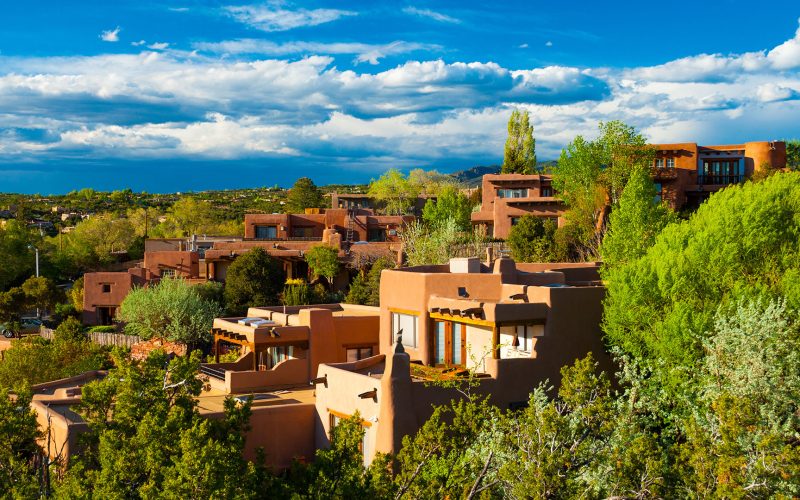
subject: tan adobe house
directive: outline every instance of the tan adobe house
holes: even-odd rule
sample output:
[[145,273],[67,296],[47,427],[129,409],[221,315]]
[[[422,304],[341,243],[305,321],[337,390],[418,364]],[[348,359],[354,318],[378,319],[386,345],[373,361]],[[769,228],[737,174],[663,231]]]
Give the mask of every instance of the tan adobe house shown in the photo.
[[199,280],[199,256],[196,252],[186,251],[156,251],[145,253],[142,264],[126,271],[85,273],[84,278],[84,303],[82,316],[84,324],[91,325],[108,325],[112,324],[116,312],[122,302],[129,292],[136,286],[144,286],[151,282],[159,280],[164,277],[179,277],[189,280]]
[[740,183],[749,178],[755,173],[766,168],[781,169],[786,167],[786,146],[784,142],[777,141],[773,142],[761,141],[732,145],[700,146],[695,143],[661,144],[654,145],[657,151],[652,170],[654,182],[660,199],[664,199],[675,211],[684,208],[695,208],[712,193],[728,185]]
[[[380,203],[366,194],[355,194],[331,193],[331,209],[362,210],[366,210],[373,213],[382,207]],[[411,212],[416,216],[421,216],[425,205],[428,201],[437,198],[434,196],[422,194],[416,197],[411,204]]]
[[[699,146],[695,143],[663,144],[653,145],[657,153],[652,166],[652,177],[660,200],[665,200],[674,211],[686,208],[694,209],[712,193],[728,185],[742,182],[764,168],[781,169],[786,167],[786,146],[784,142],[773,142],[761,141],[733,145]],[[556,220],[559,225],[563,225],[563,214],[566,208],[561,200],[556,197],[552,185],[552,177],[548,175],[502,174],[483,175],[482,188],[482,203],[479,211],[472,214],[472,225],[485,227],[487,236],[503,239],[507,238],[513,225],[525,214]]]
[[327,446],[331,427],[340,419],[360,413],[365,431],[364,454],[368,463],[376,452],[398,452],[404,436],[413,434],[432,414],[432,405],[444,404],[460,396],[456,389],[430,386],[431,379],[469,369],[476,373],[479,393],[488,394],[492,402],[502,408],[517,408],[526,405],[531,390],[546,380],[558,387],[561,367],[592,352],[603,369],[612,369],[611,361],[605,352],[600,326],[605,289],[598,280],[597,264],[515,264],[511,259],[501,258],[490,268],[473,259],[454,259],[449,266],[427,266],[383,271],[381,280],[380,356],[352,362],[320,365],[316,381],[317,447]]
[[473,225],[485,227],[487,236],[503,239],[507,238],[512,227],[521,216],[530,215],[552,219],[562,224],[562,216],[565,210],[564,202],[555,197],[552,185],[552,177],[548,175],[504,174],[488,174],[483,176],[482,183],[482,200],[480,211],[472,213],[471,217]]

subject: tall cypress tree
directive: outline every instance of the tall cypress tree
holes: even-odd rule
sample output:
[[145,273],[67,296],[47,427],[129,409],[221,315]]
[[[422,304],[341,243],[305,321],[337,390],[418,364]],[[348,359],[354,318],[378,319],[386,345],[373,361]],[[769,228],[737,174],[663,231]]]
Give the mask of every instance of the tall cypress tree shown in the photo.
[[534,173],[537,163],[535,151],[535,140],[533,137],[533,127],[530,123],[528,111],[513,110],[508,123],[508,137],[505,144],[504,157],[504,161],[502,167],[502,173],[511,173],[530,174]]

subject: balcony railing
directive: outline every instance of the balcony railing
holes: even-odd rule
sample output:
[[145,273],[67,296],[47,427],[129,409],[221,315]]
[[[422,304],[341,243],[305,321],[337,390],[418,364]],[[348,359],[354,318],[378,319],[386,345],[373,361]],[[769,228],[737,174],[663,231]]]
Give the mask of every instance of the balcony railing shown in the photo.
[[697,183],[701,185],[724,185],[740,183],[744,181],[744,176],[736,174],[712,174],[710,175],[698,175]]
[[677,178],[677,172],[675,168],[655,167],[651,167],[651,174],[655,180],[669,180]]

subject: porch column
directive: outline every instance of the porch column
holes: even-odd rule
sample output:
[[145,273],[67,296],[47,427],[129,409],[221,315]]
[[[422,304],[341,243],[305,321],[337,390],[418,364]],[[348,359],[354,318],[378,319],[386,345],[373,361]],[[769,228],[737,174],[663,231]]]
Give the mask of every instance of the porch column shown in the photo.
[[215,333],[214,342],[215,362],[217,363],[221,362],[219,360],[220,356],[219,349],[219,339]]
[[498,326],[496,324],[492,326],[492,359],[500,359],[500,338]]
[[251,343],[253,344],[250,344],[251,351],[253,354],[253,371],[257,371],[258,369],[258,364],[257,353],[255,343]]

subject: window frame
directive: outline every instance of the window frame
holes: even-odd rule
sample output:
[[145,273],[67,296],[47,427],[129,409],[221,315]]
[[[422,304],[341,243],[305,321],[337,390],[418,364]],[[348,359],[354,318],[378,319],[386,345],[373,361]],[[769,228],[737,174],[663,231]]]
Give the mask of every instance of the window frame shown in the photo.
[[419,336],[419,313],[415,313],[411,311],[390,310],[391,332],[391,344],[394,346],[400,326],[400,317],[406,317],[413,318],[413,325],[414,329],[412,338],[413,340],[413,344],[408,342],[409,338],[407,333],[404,328],[401,344],[407,348],[418,349],[419,343],[418,334]]

